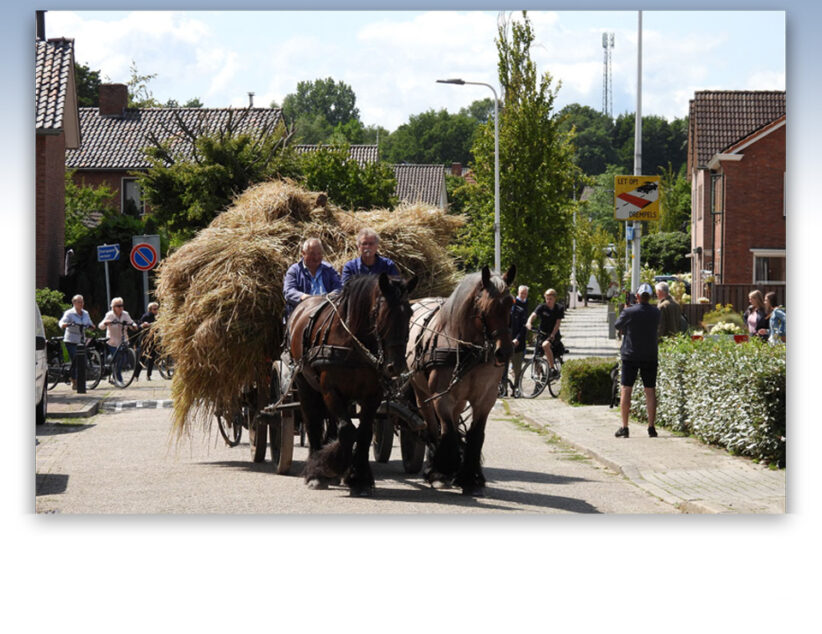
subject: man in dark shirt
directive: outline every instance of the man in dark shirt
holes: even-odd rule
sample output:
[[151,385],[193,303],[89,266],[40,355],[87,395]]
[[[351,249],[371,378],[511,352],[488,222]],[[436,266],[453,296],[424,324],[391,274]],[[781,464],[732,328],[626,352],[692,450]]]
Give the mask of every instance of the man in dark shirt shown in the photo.
[[342,282],[344,286],[348,279],[354,276],[364,274],[371,274],[378,275],[384,272],[390,276],[400,276],[399,271],[395,263],[391,259],[378,255],[379,236],[372,228],[362,228],[357,235],[357,246],[360,256],[345,263],[342,270]]
[[623,333],[621,352],[622,363],[620,404],[622,425],[614,436],[629,438],[628,420],[630,409],[632,389],[638,372],[640,372],[645,391],[648,419],[648,436],[657,437],[655,428],[656,402],[655,388],[657,372],[658,356],[657,348],[660,311],[648,303],[653,291],[649,284],[642,283],[636,293],[638,303],[624,309],[615,323],[615,328]]
[[551,372],[557,377],[558,372],[555,368],[555,362],[551,344],[561,339],[560,328],[561,322],[564,317],[564,306],[557,303],[557,292],[552,288],[545,291],[545,302],[537,306],[535,310],[528,319],[526,326],[527,330],[532,330],[534,318],[540,318],[539,332],[539,339]]
[[[511,332],[514,349],[510,362],[514,372],[513,385],[517,386],[522,369],[522,364],[526,343],[526,338],[527,332],[525,327],[527,311],[527,300],[529,287],[525,285],[518,286],[517,296],[511,310]],[[503,380],[503,396],[507,396],[507,383]],[[506,369],[503,376],[507,378],[509,366],[506,363]]]

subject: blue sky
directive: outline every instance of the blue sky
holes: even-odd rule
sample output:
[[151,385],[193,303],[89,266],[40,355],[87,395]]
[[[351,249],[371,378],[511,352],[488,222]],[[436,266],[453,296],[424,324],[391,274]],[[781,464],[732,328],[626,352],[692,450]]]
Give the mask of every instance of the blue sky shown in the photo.
[[[278,103],[301,81],[327,77],[350,84],[357,96],[362,122],[395,129],[412,115],[433,108],[454,111],[490,94],[485,88],[459,88],[435,84],[437,78],[456,77],[498,85],[496,39],[498,11],[440,11],[418,12],[358,11],[301,11],[137,12],[49,11],[46,16],[47,37],[74,37],[77,60],[114,82],[128,82],[132,62],[141,75],[157,75],[148,85],[157,99],[183,101],[196,96],[210,107],[246,106],[249,91],[255,92],[255,105]],[[784,11],[706,12],[643,11],[643,113],[681,118],[687,115],[688,101],[696,90],[713,89],[781,90],[785,88],[785,15]],[[531,11],[535,40],[531,53],[540,72],[550,72],[559,88],[556,107],[575,102],[600,109],[602,105],[603,63],[602,32],[615,33],[612,66],[614,115],[636,110],[638,12],[634,11]]]

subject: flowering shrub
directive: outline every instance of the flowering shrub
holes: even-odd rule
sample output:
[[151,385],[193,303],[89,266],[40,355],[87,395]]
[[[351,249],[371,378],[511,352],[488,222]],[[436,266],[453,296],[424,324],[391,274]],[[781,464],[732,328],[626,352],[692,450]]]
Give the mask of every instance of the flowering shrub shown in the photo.
[[720,304],[716,304],[714,310],[705,313],[702,319],[702,326],[714,334],[713,327],[721,323],[726,323],[738,326],[739,331],[722,330],[717,333],[724,332],[728,334],[743,334],[748,331],[745,328],[745,323],[741,314],[735,311],[731,304],[724,305]]
[[743,328],[732,322],[721,321],[714,324],[710,329],[710,334],[727,334],[731,335],[738,334],[746,334],[746,332]]
[[[748,342],[738,344],[729,339],[695,341],[679,336],[661,341],[659,348],[659,368],[657,382],[657,425],[690,434],[706,442],[727,448],[730,452],[782,466],[785,462],[785,431],[786,359],[784,346],[769,346],[755,338]],[[631,413],[638,420],[647,423],[644,393],[639,379],[632,394]]]

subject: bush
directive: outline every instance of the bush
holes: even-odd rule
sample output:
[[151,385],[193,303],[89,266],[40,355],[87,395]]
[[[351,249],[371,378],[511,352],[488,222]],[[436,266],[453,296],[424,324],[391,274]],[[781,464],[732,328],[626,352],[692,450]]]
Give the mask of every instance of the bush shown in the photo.
[[616,358],[608,358],[592,357],[588,358],[570,360],[562,365],[560,398],[572,405],[589,404],[609,404],[611,399],[611,381],[610,372],[617,360]]
[[[730,337],[715,340],[693,341],[679,335],[661,342],[657,383],[657,424],[692,435],[708,443],[724,447],[732,453],[783,466],[785,462],[786,394],[785,345],[771,346],[757,339],[738,344]],[[643,423],[647,422],[644,389],[633,389],[631,409],[632,415]]]
[[64,294],[57,290],[53,290],[46,287],[41,289],[36,289],[35,296],[37,305],[43,317],[49,315],[59,319],[63,314],[72,304],[65,301]]
[[63,331],[58,324],[59,319],[50,315],[42,315],[42,319],[46,338],[49,338],[63,335]]

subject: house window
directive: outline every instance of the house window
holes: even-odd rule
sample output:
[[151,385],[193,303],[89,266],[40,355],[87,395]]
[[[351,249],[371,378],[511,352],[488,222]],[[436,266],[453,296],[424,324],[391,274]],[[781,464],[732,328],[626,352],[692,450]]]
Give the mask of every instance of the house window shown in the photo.
[[753,263],[754,267],[753,284],[786,284],[786,258],[784,250],[763,250],[753,252]]
[[121,208],[123,214],[138,217],[142,216],[145,212],[144,205],[137,179],[123,179],[122,184],[122,197]]

